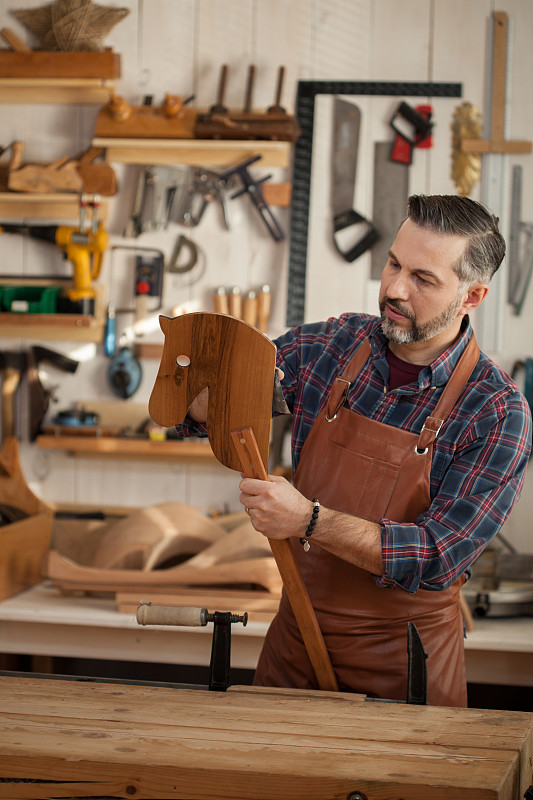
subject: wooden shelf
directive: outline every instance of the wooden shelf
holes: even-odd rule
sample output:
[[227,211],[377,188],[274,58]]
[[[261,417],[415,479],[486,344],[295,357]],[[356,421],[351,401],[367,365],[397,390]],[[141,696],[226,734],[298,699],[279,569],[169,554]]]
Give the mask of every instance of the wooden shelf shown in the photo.
[[95,138],[92,142],[93,147],[103,147],[107,150],[106,157],[108,162],[132,164],[181,164],[199,166],[229,167],[254,155],[261,155],[260,166],[289,168],[292,146],[290,142],[280,141],[246,141],[179,139],[151,139]]
[[114,81],[96,78],[0,78],[0,103],[33,104],[79,104],[102,105],[108,102],[114,87]]
[[66,314],[35,314],[4,312],[0,314],[0,337],[44,340],[55,340],[98,343],[102,341],[105,324],[102,319],[88,315]]
[[80,456],[102,456],[150,458],[161,460],[197,460],[211,462],[217,462],[208,442],[189,440],[178,441],[174,440],[154,441],[147,439],[133,439],[102,436],[98,437],[59,435],[42,435],[37,438],[38,447],[43,449],[67,451]]
[[[64,219],[72,219],[79,220],[80,208],[80,195],[75,193],[23,193],[4,191],[0,191],[0,218],[25,219],[51,219],[55,220]],[[100,205],[98,211],[98,218],[104,221],[107,217],[107,204],[104,200]]]

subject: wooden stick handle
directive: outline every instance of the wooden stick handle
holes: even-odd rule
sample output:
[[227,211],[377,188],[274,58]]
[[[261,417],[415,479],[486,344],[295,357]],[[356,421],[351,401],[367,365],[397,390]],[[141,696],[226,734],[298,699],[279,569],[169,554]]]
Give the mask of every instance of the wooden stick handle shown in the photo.
[[[319,685],[321,690],[338,691],[338,684],[329,657],[306,587],[301,575],[288,539],[281,540],[269,539],[269,543],[279,571]],[[244,428],[230,432],[245,476],[262,480],[269,480],[252,428]]]

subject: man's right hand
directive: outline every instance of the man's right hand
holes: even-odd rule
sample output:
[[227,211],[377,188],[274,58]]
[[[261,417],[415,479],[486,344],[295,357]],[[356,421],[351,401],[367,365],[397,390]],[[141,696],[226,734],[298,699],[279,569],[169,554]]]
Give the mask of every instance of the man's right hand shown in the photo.
[[205,387],[195,399],[192,403],[188,410],[187,415],[197,422],[204,423],[207,421],[208,395],[208,387]]

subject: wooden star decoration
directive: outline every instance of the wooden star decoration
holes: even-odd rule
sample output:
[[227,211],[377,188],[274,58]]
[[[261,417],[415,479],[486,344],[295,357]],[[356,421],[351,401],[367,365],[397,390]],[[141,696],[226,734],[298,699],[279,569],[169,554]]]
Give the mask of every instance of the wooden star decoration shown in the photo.
[[113,27],[129,14],[129,9],[109,7],[98,5],[89,0],[55,0],[55,2],[35,9],[14,11],[12,12],[25,27],[38,37],[41,43],[41,49],[47,51],[100,51],[104,49],[103,40]]

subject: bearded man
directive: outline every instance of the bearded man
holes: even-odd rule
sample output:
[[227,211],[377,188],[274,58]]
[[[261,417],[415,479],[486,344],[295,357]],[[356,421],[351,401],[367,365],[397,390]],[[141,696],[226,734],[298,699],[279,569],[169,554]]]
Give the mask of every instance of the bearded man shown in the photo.
[[[273,475],[270,481],[243,478],[240,499],[257,531],[272,539],[290,538],[341,690],[359,692],[379,698],[405,699],[407,680],[407,621],[414,621],[428,655],[428,703],[438,705],[467,706],[463,624],[458,595],[474,561],[500,529],[520,494],[531,446],[531,416],[527,402],[509,376],[479,350],[468,315],[486,298],[490,281],[506,253],[496,217],[469,197],[453,196],[410,196],[407,214],[390,249],[382,277],[379,300],[381,317],[350,313],[290,330],[275,341],[284,397],[293,415],[292,443],[293,483]],[[288,599],[283,592],[279,610],[268,631],[255,675],[255,685],[319,688]],[[205,397],[199,396],[188,412],[192,420],[205,421]]]

